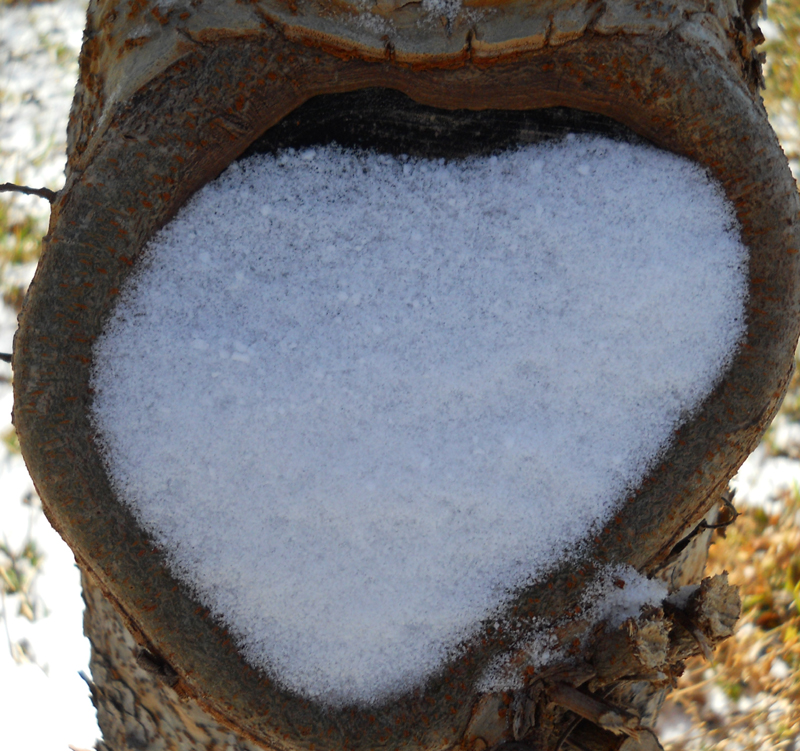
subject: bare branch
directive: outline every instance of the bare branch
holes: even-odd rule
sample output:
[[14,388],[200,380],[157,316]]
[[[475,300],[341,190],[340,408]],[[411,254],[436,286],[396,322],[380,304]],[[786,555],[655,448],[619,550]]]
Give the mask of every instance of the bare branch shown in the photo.
[[616,734],[624,734],[636,737],[639,726],[639,718],[630,712],[610,704],[603,700],[585,693],[566,684],[558,683],[549,688],[548,692],[550,700],[599,726]]
[[28,195],[34,195],[38,197],[44,198],[52,204],[57,197],[57,193],[47,188],[32,188],[11,183],[5,183],[0,186],[0,192],[16,192]]

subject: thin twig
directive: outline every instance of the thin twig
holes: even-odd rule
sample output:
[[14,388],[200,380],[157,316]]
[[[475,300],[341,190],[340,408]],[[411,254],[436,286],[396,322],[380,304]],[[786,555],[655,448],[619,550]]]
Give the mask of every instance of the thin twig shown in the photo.
[[0,361],[8,363],[12,363],[12,354],[8,353],[0,353]]
[[565,728],[557,740],[553,751],[560,751],[564,743],[571,734],[572,732],[583,719],[580,715],[575,714],[574,718],[568,722]]
[[602,699],[592,696],[566,684],[557,683],[548,688],[548,696],[554,703],[567,709],[600,727],[610,731],[615,734],[624,734],[637,738],[640,722],[640,718],[624,709],[615,706]]
[[53,203],[57,197],[57,193],[47,188],[32,188],[11,183],[5,183],[0,186],[0,192],[16,192],[28,195],[32,195],[46,199],[51,203]]

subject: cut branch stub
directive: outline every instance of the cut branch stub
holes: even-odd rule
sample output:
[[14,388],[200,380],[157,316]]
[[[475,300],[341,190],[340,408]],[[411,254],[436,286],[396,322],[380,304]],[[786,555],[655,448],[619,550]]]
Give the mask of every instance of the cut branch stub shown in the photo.
[[221,721],[265,746],[284,748],[446,748],[460,741],[480,698],[475,684],[487,665],[508,648],[499,631],[470,645],[417,692],[374,706],[331,710],[292,695],[251,667],[236,650],[230,636],[170,573],[164,558],[112,490],[88,420],[92,346],[145,245],[191,195],[308,99],[371,88],[400,91],[418,105],[445,111],[529,111],[561,107],[611,119],[658,146],[697,161],[720,182],[735,209],[750,256],[746,336],[726,377],[679,431],[660,462],[578,561],[566,563],[521,592],[503,616],[521,630],[575,610],[584,588],[600,564],[619,562],[651,574],[713,505],[776,411],[791,375],[798,332],[798,198],[787,165],[758,98],[757,28],[736,2],[708,10],[690,2],[662,3],[656,8],[626,2],[538,4],[449,4],[444,18],[431,13],[427,4],[379,3],[364,11],[360,3],[194,2],[130,3],[90,2],[78,89],[70,118],[67,183],[55,199],[42,258],[24,308],[15,347],[15,422],[22,450],[49,519],[74,550],[80,565],[91,572],[149,655],[181,692],[193,695]]
[[655,611],[651,617],[646,616],[626,621],[621,627],[603,636],[603,648],[595,651],[591,662],[601,683],[612,683],[628,676],[654,676],[663,670],[667,662],[667,655],[669,644],[669,633],[660,611]]
[[[726,575],[718,575],[682,592],[683,597],[672,597],[664,602],[664,608],[649,608],[614,629],[597,628],[585,650],[588,662],[563,661],[527,677],[525,685],[514,692],[510,702],[513,739],[534,748],[559,749],[566,743],[569,747],[615,750],[622,748],[651,747],[657,741],[649,729],[654,727],[666,690],[683,672],[685,659],[701,653],[731,635],[740,607],[737,590],[728,584]],[[497,741],[500,734],[474,723],[470,734]],[[707,614],[722,611],[725,625],[721,627]],[[483,705],[476,714],[490,714]],[[632,742],[624,742],[620,736],[628,736]]]

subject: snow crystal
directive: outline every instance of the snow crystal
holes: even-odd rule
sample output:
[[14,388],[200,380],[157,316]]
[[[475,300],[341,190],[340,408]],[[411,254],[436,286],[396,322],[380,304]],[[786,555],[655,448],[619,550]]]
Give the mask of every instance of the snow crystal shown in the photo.
[[[598,137],[576,137],[484,158],[450,162],[401,159],[329,147],[250,158],[202,189],[152,242],[95,347],[94,416],[117,492],[170,555],[172,568],[233,631],[246,658],[291,689],[332,705],[374,702],[421,684],[522,585],[541,575],[607,519],[669,444],[673,432],[710,391],[726,369],[743,335],[747,256],[733,214],[719,189],[696,164],[645,145],[620,144]],[[621,614],[631,609],[620,599],[613,605]]]
[[645,606],[657,607],[667,598],[668,588],[664,582],[647,578],[628,565],[611,565],[605,567],[586,590],[582,599],[582,609],[592,623],[607,622],[609,629],[616,629],[629,618],[636,617]]
[[[586,626],[584,636],[588,636],[595,625],[604,622],[609,630],[617,629],[629,618],[636,618],[646,606],[658,607],[667,597],[668,589],[663,581],[649,579],[628,565],[611,564],[605,566],[597,573],[584,592],[580,604],[580,616]],[[551,624],[542,619],[506,653],[492,661],[478,681],[477,690],[483,693],[494,693],[520,690],[524,688],[527,668],[532,667],[538,671],[557,662],[567,662],[571,659],[565,646],[559,643]]]
[[451,21],[454,20],[462,9],[462,0],[422,0],[421,6],[424,12],[430,16],[437,17],[444,17]]
[[700,584],[689,584],[681,587],[670,595],[667,599],[668,602],[675,607],[681,610],[687,609],[690,600],[700,588]]

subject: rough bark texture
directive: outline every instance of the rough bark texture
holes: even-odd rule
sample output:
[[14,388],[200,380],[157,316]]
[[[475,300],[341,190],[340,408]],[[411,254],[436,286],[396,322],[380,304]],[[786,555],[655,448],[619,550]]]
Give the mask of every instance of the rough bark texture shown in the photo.
[[[600,623],[586,652],[588,663],[564,662],[540,674],[531,673],[523,690],[484,697],[458,746],[473,751],[502,747],[502,751],[529,751],[533,748],[550,749],[564,744],[580,751],[655,751],[661,747],[652,729],[669,687],[681,673],[684,660],[731,635],[739,614],[738,595],[723,576],[704,580],[685,607],[666,616],[663,610],[651,610],[609,632]],[[139,645],[92,576],[84,571],[82,579],[85,604],[84,629],[92,645],[90,687],[103,737],[97,751],[255,751],[264,747],[226,725],[180,688],[178,677],[170,667]],[[704,568],[712,529],[698,533],[659,576],[674,589],[699,582]],[[716,509],[705,518],[709,525],[717,521]]]
[[194,701],[173,689],[174,677],[139,647],[117,613],[89,575],[84,573],[82,580],[85,604],[84,629],[92,644],[90,667],[92,675],[90,686],[104,740],[98,744],[98,751],[257,751],[260,747],[244,739],[219,723]]
[[[563,46],[585,36],[612,37],[616,35],[656,39],[670,37],[728,61],[752,92],[757,90],[760,80],[760,60],[754,48],[763,39],[749,13],[745,13],[746,0],[646,2],[579,0],[508,1],[450,3],[446,11],[433,12],[423,3],[394,0],[329,2],[313,0],[262,0],[258,2],[215,0],[213,11],[201,0],[179,0],[165,4],[148,1],[91,0],[89,10],[81,76],[70,125],[69,168],[80,168],[84,153],[96,130],[107,126],[116,105],[126,101],[197,46],[210,46],[224,39],[244,39],[274,29],[289,42],[340,57],[401,66],[419,71],[454,68],[469,63],[485,67],[499,60]],[[336,89],[336,82],[329,81],[313,94]]]
[[[142,659],[214,716],[271,749],[443,749],[526,738],[526,718],[533,711],[536,743],[549,743],[571,728],[579,739],[591,731],[551,699],[556,683],[596,694],[615,669],[600,656],[582,672],[540,677],[507,637],[546,621],[564,646],[592,643],[588,624],[564,614],[574,612],[586,584],[605,563],[620,563],[667,578],[675,589],[693,567],[685,559],[702,535],[683,548],[681,542],[709,511],[776,411],[792,371],[800,311],[798,197],[788,167],[758,98],[758,32],[740,0],[649,2],[610,1],[466,2],[437,19],[425,3],[202,0],[90,2],[79,82],[70,121],[67,183],[55,201],[40,264],[23,309],[14,353],[15,421],[22,450],[47,514],[148,655]],[[582,111],[701,163],[719,180],[736,211],[750,255],[746,335],[724,380],[677,432],[661,463],[629,498],[619,499],[618,511],[578,560],[558,566],[512,601],[496,629],[492,623],[420,690],[379,706],[332,711],[289,694],[244,662],[231,637],[169,572],[162,555],[111,489],[88,416],[93,343],[147,241],[194,192],[260,139],[294,137],[286,119],[305,103],[328,123],[347,110],[345,93],[378,89],[417,134],[432,132],[431,143],[442,144],[464,130],[463,123],[505,123],[515,138],[531,130],[527,112],[556,107]],[[688,624],[686,642],[703,648],[703,629],[718,625],[701,607],[688,614],[656,614],[613,642],[648,634],[658,642],[628,655],[631,666],[660,660],[661,628],[669,630],[670,660],[683,652],[671,643],[676,618]],[[479,695],[475,686],[488,665],[508,652],[514,680],[526,685],[520,696]],[[643,691],[627,684],[596,700],[632,703]],[[657,696],[660,677],[644,681]],[[637,709],[643,722],[653,711]],[[517,700],[521,714],[507,708]]]

